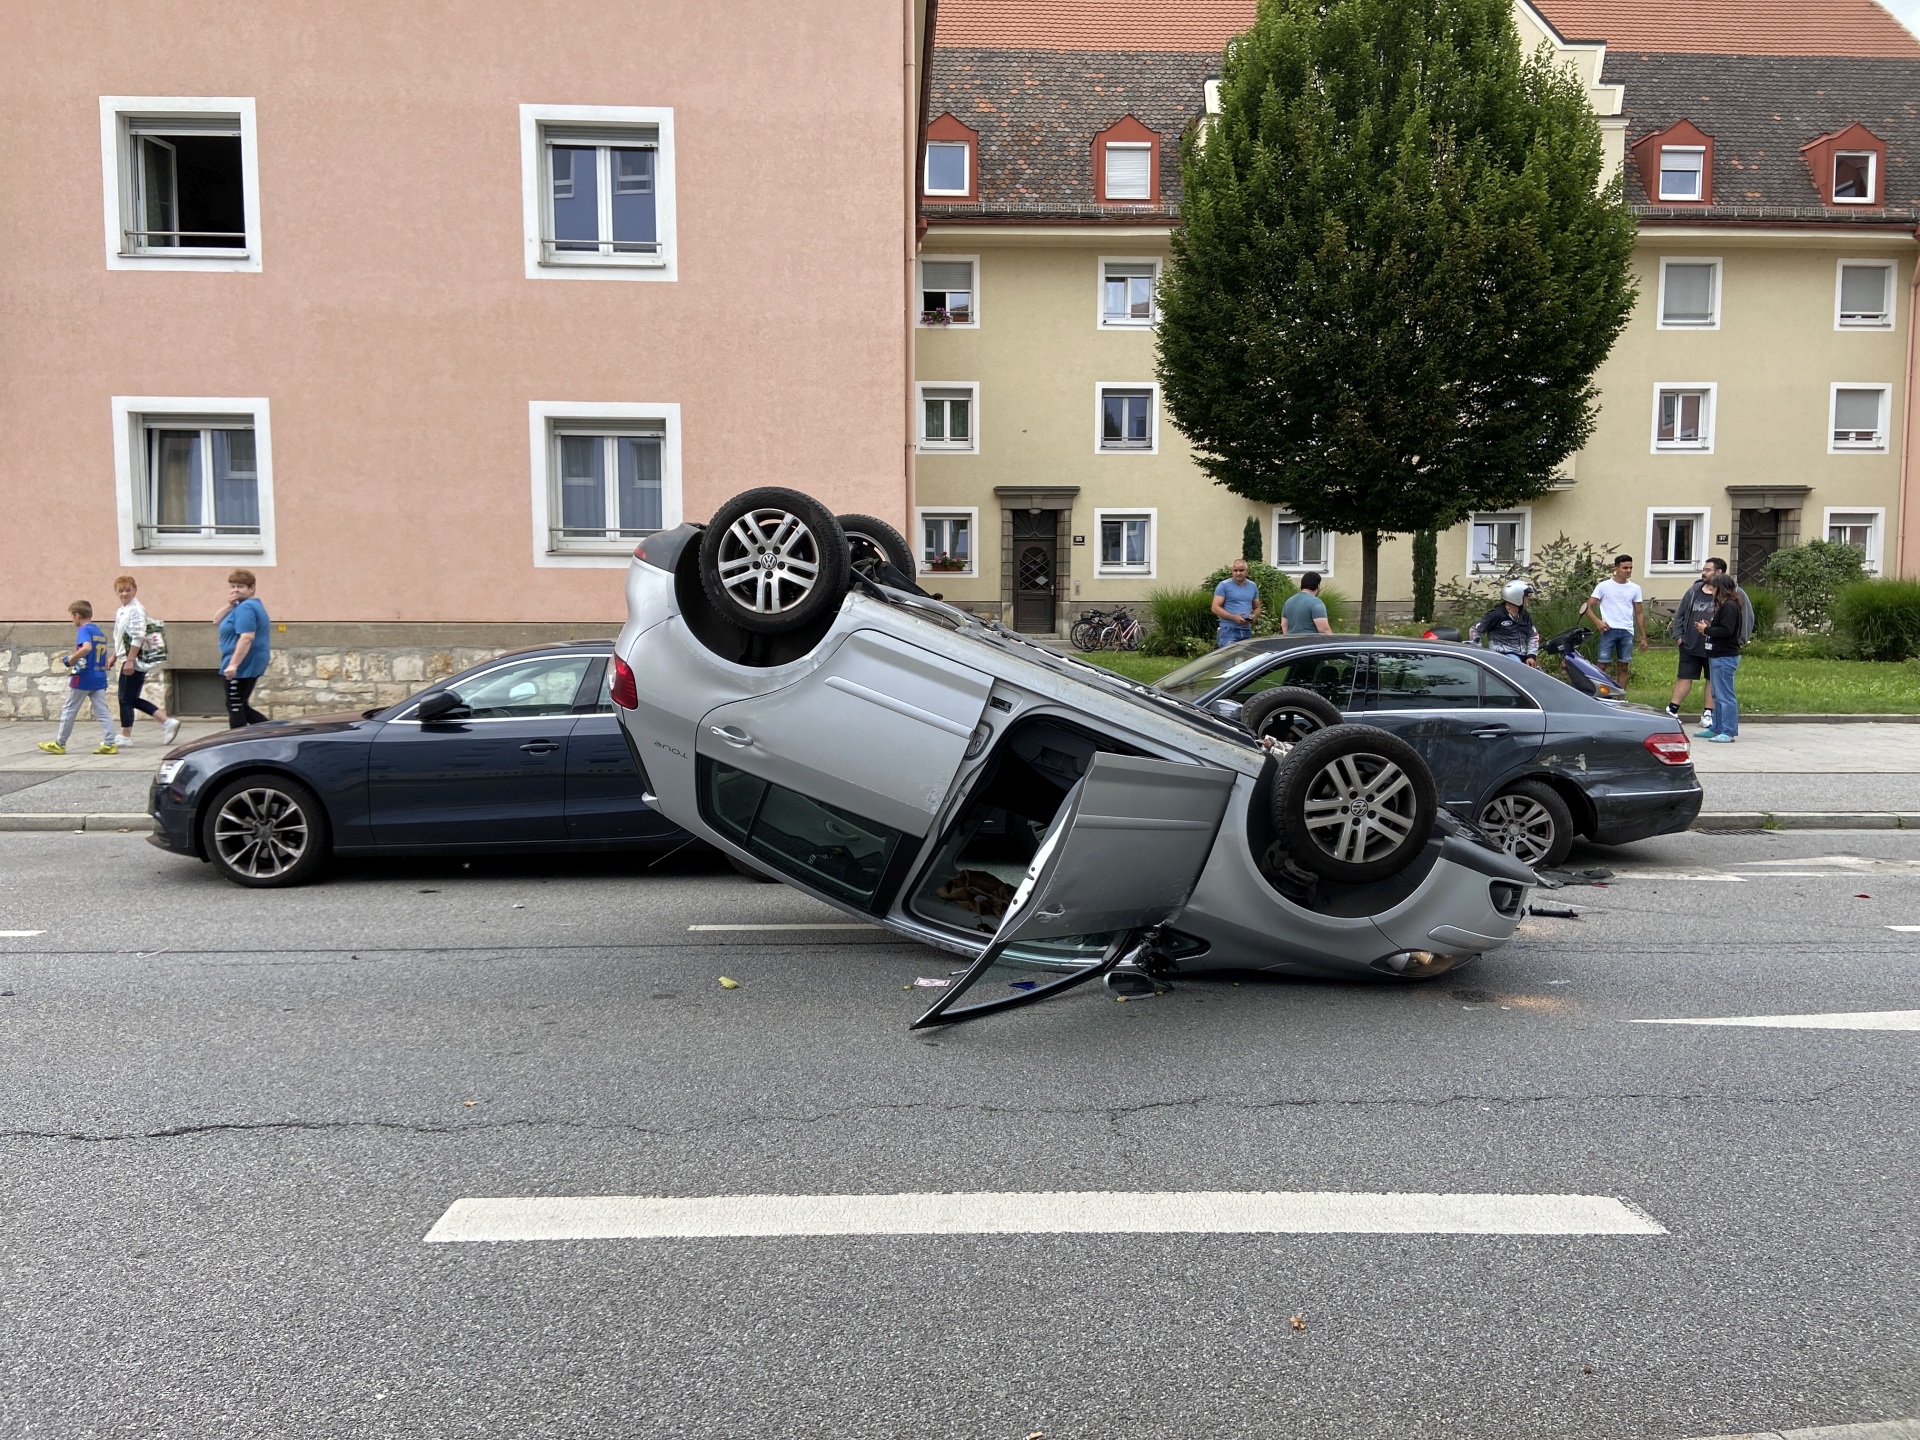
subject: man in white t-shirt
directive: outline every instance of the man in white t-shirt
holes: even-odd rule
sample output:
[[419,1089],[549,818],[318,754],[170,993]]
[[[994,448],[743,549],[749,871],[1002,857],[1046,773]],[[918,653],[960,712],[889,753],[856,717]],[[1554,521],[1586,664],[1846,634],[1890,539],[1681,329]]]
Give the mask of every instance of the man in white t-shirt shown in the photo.
[[1644,624],[1644,597],[1641,588],[1631,580],[1634,562],[1630,555],[1618,555],[1615,560],[1611,578],[1598,582],[1581,612],[1583,618],[1595,618],[1601,627],[1598,656],[1601,663],[1613,662],[1616,682],[1624,692],[1627,686],[1630,663],[1636,643],[1641,650],[1647,646]]

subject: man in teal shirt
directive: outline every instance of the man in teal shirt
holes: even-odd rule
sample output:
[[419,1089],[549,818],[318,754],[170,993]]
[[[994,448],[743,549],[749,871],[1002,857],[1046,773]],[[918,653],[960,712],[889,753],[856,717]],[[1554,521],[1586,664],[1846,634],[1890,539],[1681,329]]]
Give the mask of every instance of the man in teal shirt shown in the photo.
[[1331,632],[1327,608],[1318,595],[1322,578],[1317,572],[1309,571],[1302,575],[1299,590],[1283,603],[1281,619],[1283,635],[1298,635]]
[[1231,563],[1229,578],[1222,581],[1215,587],[1211,610],[1218,619],[1217,648],[1251,638],[1253,621],[1261,612],[1261,600],[1257,585],[1248,578],[1248,562],[1242,558]]

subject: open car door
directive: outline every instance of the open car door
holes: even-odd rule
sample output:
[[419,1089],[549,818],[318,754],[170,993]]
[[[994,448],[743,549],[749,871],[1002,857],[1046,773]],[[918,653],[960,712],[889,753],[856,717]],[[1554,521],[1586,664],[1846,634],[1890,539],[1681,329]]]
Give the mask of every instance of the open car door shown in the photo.
[[[1184,908],[1210,855],[1236,776],[1226,770],[1099,753],[1070,794],[1035,855],[990,944],[964,976],[913,1027],[963,1021],[1058,994],[1114,968],[1138,943],[1144,933],[1171,922]],[[1071,940],[1080,944],[1047,948],[1039,942]]]

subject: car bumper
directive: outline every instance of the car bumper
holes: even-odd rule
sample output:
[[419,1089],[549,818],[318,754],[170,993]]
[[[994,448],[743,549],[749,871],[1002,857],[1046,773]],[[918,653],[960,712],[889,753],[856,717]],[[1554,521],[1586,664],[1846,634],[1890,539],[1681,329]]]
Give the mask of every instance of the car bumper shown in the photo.
[[194,815],[191,800],[177,785],[162,785],[156,780],[150,788],[148,811],[154,822],[154,831],[148,838],[149,843],[171,852],[192,856],[198,855],[194,831]]
[[1674,785],[1656,788],[1620,788],[1588,793],[1596,811],[1596,824],[1588,838],[1596,844],[1615,845],[1687,830],[1702,808],[1704,793],[1690,766],[1684,778],[1676,776]]

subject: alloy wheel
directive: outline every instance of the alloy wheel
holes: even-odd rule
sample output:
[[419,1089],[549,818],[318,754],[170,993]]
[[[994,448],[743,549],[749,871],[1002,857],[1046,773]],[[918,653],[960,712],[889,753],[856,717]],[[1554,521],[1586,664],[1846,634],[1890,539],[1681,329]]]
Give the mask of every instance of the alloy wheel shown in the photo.
[[745,610],[761,615],[776,615],[794,609],[812,592],[822,570],[821,543],[810,527],[796,515],[782,509],[758,509],[742,515],[729,526],[718,547],[718,578],[732,600]]
[[1397,764],[1381,755],[1359,753],[1336,756],[1314,776],[1307,790],[1303,810],[1304,831],[1322,851],[1342,861],[1359,864],[1378,859],[1405,844],[1412,835],[1419,814],[1416,793],[1410,777]]
[[223,863],[236,873],[258,880],[275,879],[288,873],[303,858],[312,839],[308,818],[300,805],[284,792],[268,787],[254,787],[235,792],[214,817],[213,840]]
[[1551,853],[1556,838],[1554,819],[1546,807],[1537,800],[1524,794],[1513,793],[1498,796],[1482,809],[1479,825],[1500,847],[1515,858],[1530,866],[1540,863]]

